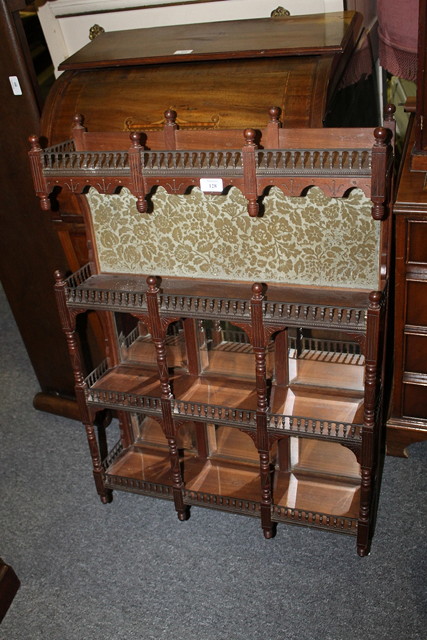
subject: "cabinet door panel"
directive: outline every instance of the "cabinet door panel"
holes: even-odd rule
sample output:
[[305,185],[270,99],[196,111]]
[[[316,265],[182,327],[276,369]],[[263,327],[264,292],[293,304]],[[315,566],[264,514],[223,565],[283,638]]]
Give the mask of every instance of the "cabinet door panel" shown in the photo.
[[408,384],[404,384],[403,413],[405,417],[421,418],[426,419],[427,417],[427,386],[416,384]]
[[407,304],[406,323],[411,325],[422,326],[427,326],[427,281],[422,281],[410,280],[407,284]]
[[405,361],[404,370],[415,373],[422,373],[427,374],[427,335],[406,335],[405,340]]
[[407,259],[408,263],[423,263],[427,264],[427,221],[422,222],[420,221],[409,221],[408,226],[408,238]]

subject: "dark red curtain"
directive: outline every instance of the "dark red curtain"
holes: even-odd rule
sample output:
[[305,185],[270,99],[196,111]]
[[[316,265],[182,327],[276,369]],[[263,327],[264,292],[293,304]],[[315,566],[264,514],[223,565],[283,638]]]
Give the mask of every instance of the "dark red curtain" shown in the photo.
[[417,74],[417,48],[418,30],[419,0],[377,0],[377,9],[379,28],[379,58],[381,66],[393,75],[416,82]]

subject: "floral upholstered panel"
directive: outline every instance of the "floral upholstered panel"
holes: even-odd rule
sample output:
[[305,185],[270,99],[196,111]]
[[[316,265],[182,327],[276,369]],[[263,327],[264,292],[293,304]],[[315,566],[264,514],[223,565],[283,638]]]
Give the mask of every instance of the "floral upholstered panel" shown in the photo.
[[196,189],[186,196],[170,195],[160,187],[152,197],[153,213],[137,213],[134,197],[126,190],[117,195],[105,196],[92,189],[87,196],[92,214],[96,248],[101,272],[166,275],[227,280],[258,281],[373,289],[378,286],[379,240],[379,223],[371,218],[371,201],[359,190],[352,191],[348,198],[329,198],[318,188],[312,188],[305,197],[288,197],[275,187],[264,197],[262,217],[252,218],[248,215],[246,200],[240,191],[233,187],[226,195],[207,195]]

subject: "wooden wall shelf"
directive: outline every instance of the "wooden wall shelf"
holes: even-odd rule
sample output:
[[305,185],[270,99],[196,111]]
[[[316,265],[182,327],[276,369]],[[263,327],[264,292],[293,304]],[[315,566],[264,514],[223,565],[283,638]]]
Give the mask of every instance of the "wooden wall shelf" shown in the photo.
[[[120,149],[124,136],[85,133],[81,118],[74,119],[75,140],[42,150],[37,138],[32,137],[30,155],[36,192],[46,210],[53,190],[84,192],[89,185],[105,195],[125,186],[137,201],[125,215],[156,217],[159,209],[146,213],[151,188],[159,185],[172,194],[181,192],[184,212],[187,188],[210,176],[239,189],[246,199],[245,219],[263,219],[260,199],[268,186],[290,193],[302,205],[307,188],[317,185],[337,202],[355,188],[372,203],[357,212],[367,217],[378,238],[373,278],[374,287],[298,285],[282,279],[244,282],[196,276],[187,278],[151,273],[110,273],[101,267],[93,212],[89,206],[81,207],[90,249],[90,263],[66,279],[58,270],[54,289],[74,371],[76,393],[91,452],[96,487],[103,503],[111,500],[111,490],[125,490],[173,501],[179,520],[187,520],[192,504],[258,517],[266,539],[273,537],[278,521],[304,525],[355,535],[360,556],[369,552],[375,517],[384,448],[384,368],[391,224],[388,199],[393,172],[392,121],[374,130],[282,130],[279,107],[270,107],[268,124],[259,131],[205,130],[190,135],[178,129],[176,113],[168,109],[161,132],[131,133],[130,149]],[[76,318],[95,310],[106,338],[106,359],[91,372],[86,372],[76,333]],[[102,434],[96,439],[95,426],[102,423],[105,410],[113,410],[120,424],[120,442],[108,453]],[[116,151],[98,147],[101,141],[109,139]],[[300,225],[312,213],[301,210]],[[119,253],[120,243],[110,247]]]

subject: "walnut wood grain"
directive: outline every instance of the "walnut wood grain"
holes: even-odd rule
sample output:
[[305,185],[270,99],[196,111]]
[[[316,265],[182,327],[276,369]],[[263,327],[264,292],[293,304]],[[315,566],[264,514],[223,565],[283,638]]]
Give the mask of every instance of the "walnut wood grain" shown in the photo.
[[[156,64],[207,59],[265,57],[292,55],[318,55],[327,52],[342,54],[349,41],[356,42],[362,21],[361,15],[354,12],[337,12],[335,13],[289,17],[284,20],[270,19],[250,19],[235,21],[203,23],[195,25],[177,25],[170,27],[159,27],[141,30],[127,30],[123,38],[123,32],[111,32],[102,34],[92,42],[60,65],[60,70],[110,66],[127,66],[156,63]],[[177,51],[187,51],[187,54],[176,54]]]

